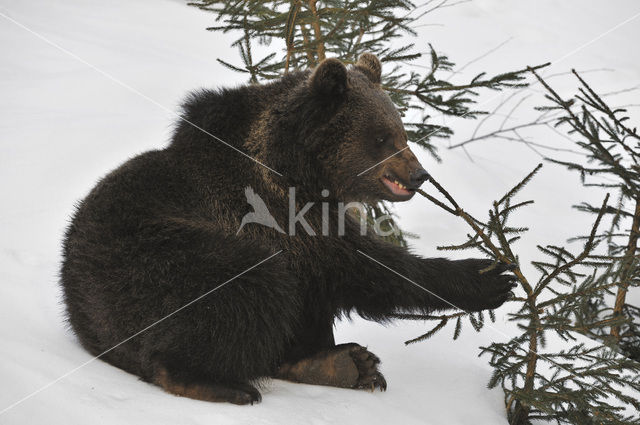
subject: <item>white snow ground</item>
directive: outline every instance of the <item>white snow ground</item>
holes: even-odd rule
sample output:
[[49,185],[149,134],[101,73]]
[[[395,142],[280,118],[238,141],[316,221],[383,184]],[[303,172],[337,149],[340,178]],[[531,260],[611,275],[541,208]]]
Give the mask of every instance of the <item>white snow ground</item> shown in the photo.
[[[221,67],[214,58],[235,59],[236,52],[228,47],[230,38],[204,31],[214,17],[175,0],[108,1],[88,0],[34,1],[0,0],[0,35],[2,51],[0,62],[0,382],[0,424],[114,424],[118,423],[159,424],[318,424],[339,423],[370,424],[505,424],[501,391],[485,389],[491,370],[484,358],[477,358],[478,348],[514,331],[502,321],[509,306],[497,311],[498,324],[477,334],[466,328],[459,342],[450,341],[451,329],[424,343],[405,347],[402,341],[422,333],[430,324],[404,322],[385,327],[358,319],[337,325],[337,340],[362,342],[383,358],[389,390],[382,394],[274,382],[263,392],[263,403],[252,407],[212,404],[174,397],[100,361],[93,361],[64,326],[57,281],[61,237],[74,203],[92,187],[96,180],[130,156],[166,144],[180,99],[192,88],[239,84],[243,77]],[[640,13],[640,4],[634,0],[604,2],[582,0],[519,2],[477,0],[433,13],[424,22],[443,25],[422,27],[420,42],[430,42],[461,65],[511,38],[508,44],[468,67],[460,78],[482,70],[499,72],[560,58],[548,73],[605,68],[613,70],[588,74],[593,86],[606,93],[640,84],[639,18],[615,27]],[[491,202],[541,160],[525,147],[489,141],[469,148],[473,164],[462,151],[440,150],[445,162],[437,164],[422,152],[422,161],[466,208],[480,214]],[[589,227],[591,219],[570,211],[569,206],[586,199],[600,202],[601,192],[580,187],[577,176],[549,164],[524,193],[538,202],[521,216],[521,221],[535,224],[520,246],[523,259],[534,252],[536,242],[559,243]],[[414,244],[420,254],[436,256],[435,245],[461,239],[467,231],[465,225],[418,198],[397,207],[404,228],[421,236]],[[457,120],[455,142],[471,132],[474,124]],[[533,133],[549,144],[559,140],[548,132]],[[636,92],[617,97],[621,103],[634,103]],[[557,87],[571,89],[570,79],[557,78]],[[134,93],[111,80],[109,74],[139,92]],[[484,92],[480,101],[488,101],[495,95]]]

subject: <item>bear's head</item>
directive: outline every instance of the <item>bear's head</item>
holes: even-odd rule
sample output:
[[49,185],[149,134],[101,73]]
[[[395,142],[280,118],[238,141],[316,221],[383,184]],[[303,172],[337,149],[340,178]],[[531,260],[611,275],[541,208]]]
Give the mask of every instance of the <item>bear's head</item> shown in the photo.
[[305,129],[297,134],[303,141],[308,167],[318,169],[308,178],[313,179],[339,199],[350,201],[406,201],[414,195],[415,191],[429,176],[407,145],[407,136],[400,116],[391,99],[381,86],[381,63],[374,54],[364,53],[354,65],[349,68],[336,59],[326,59],[309,73],[303,88],[302,101],[296,102],[298,108],[290,113],[296,116],[298,129]]

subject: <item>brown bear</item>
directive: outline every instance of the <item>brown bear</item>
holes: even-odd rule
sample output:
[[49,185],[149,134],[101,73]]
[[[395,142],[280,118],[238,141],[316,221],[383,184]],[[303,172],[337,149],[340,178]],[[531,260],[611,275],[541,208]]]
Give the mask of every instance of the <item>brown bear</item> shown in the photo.
[[351,214],[344,214],[346,202],[407,201],[428,175],[409,148],[400,115],[381,86],[381,64],[373,54],[363,54],[349,70],[338,59],[326,59],[311,71],[294,72],[268,84],[197,92],[189,96],[169,147],[136,156],[103,178],[79,205],[65,236],[61,279],[70,325],[89,352],[174,394],[204,400],[247,404],[261,400],[256,384],[270,376],[298,382],[353,388],[387,388],[376,356],[357,343],[335,345],[333,333],[334,319],[354,312],[369,320],[384,321],[397,312],[432,312],[456,307],[469,311],[497,308],[509,297],[514,281],[504,264],[482,274],[478,272],[492,263],[484,258],[453,261],[441,258],[421,258],[364,230]]

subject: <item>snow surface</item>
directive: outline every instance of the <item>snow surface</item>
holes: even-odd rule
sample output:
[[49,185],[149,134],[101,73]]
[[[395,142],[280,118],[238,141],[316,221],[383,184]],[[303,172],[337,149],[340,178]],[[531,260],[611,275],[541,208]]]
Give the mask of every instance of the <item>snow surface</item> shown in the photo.
[[[367,346],[383,359],[383,371],[390,385],[387,393],[354,391],[273,381],[263,392],[263,402],[251,408],[207,403],[171,396],[104,362],[92,360],[65,327],[57,280],[61,238],[75,202],[83,197],[100,177],[133,155],[166,145],[177,108],[187,91],[199,87],[227,86],[243,82],[243,76],[222,68],[215,57],[235,60],[236,52],[228,47],[231,37],[205,31],[214,17],[179,1],[159,0],[84,0],[36,1],[0,0],[0,38],[3,42],[0,63],[0,383],[0,412],[1,424],[113,424],[117,423],[182,424],[317,424],[340,423],[369,424],[505,424],[501,390],[485,389],[491,371],[486,358],[478,358],[479,347],[515,334],[504,318],[511,305],[497,310],[498,323],[478,334],[465,327],[461,340],[451,342],[451,329],[426,342],[405,347],[402,341],[423,333],[431,324],[400,322],[385,327],[360,320],[338,323],[336,337],[339,342],[356,341]],[[430,14],[420,32],[420,43],[431,42],[461,66],[509,39],[503,47],[470,65],[456,77],[462,81],[478,71],[498,72],[560,59],[547,73],[565,72],[572,68],[591,71],[589,81],[602,92],[622,90],[640,84],[639,18],[607,32],[640,12],[640,4],[632,0],[606,2],[586,0],[511,2],[476,0]],[[492,201],[536,165],[541,158],[522,145],[491,141],[469,146],[472,163],[463,151],[442,149],[443,163],[439,165],[423,152],[417,152],[424,164],[468,210],[480,215]],[[533,223],[531,232],[519,245],[523,260],[535,259],[535,243],[559,243],[589,228],[591,218],[569,210],[571,205],[586,200],[600,203],[603,193],[581,187],[576,175],[548,164],[522,195],[536,199],[536,205],[518,216],[522,223]],[[403,228],[419,235],[414,251],[429,256],[441,255],[434,246],[462,239],[468,228],[418,197],[397,207]],[[448,120],[457,132],[454,141],[461,140],[473,130],[474,122]],[[560,143],[553,133],[532,131],[537,142]],[[575,83],[562,75],[553,81],[567,95]],[[480,100],[489,109],[501,99],[484,92]],[[621,104],[634,103],[637,91],[615,97]],[[117,78],[139,93],[128,90],[107,77]],[[531,114],[525,110],[517,118],[525,121]],[[539,87],[531,90],[539,99]]]

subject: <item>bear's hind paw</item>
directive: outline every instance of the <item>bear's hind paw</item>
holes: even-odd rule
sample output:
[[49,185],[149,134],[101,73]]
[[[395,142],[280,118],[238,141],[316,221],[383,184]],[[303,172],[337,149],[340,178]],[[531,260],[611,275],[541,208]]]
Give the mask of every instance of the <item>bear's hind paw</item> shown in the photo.
[[381,391],[386,391],[387,385],[385,378],[378,369],[378,365],[380,364],[380,359],[374,354],[368,351],[365,347],[360,346],[356,346],[349,352],[359,372],[359,376],[354,388],[363,389],[369,389],[373,392],[378,387]]

